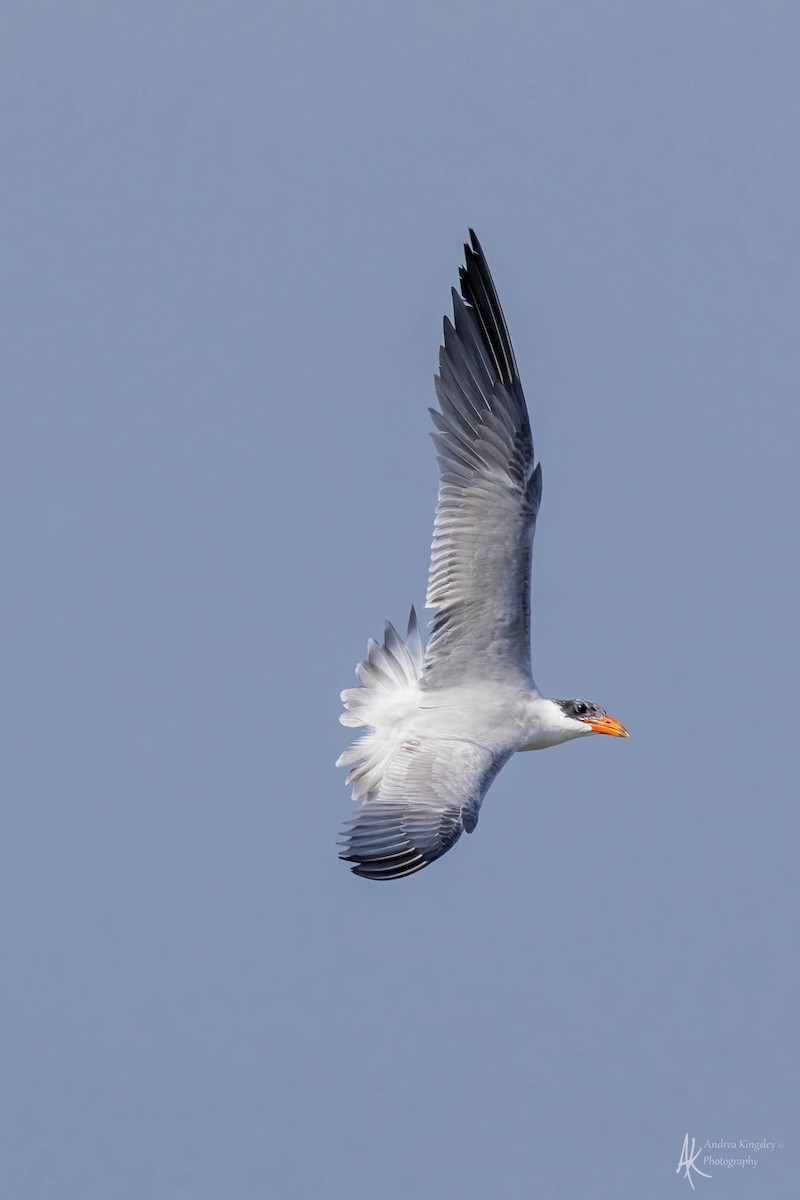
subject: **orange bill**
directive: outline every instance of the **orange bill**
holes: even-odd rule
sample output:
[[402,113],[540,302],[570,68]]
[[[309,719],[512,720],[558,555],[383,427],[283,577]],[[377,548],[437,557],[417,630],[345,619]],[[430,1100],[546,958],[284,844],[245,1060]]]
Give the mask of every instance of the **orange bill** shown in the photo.
[[585,722],[597,733],[601,733],[619,737],[629,737],[628,732],[618,721],[608,715],[594,718],[588,718]]

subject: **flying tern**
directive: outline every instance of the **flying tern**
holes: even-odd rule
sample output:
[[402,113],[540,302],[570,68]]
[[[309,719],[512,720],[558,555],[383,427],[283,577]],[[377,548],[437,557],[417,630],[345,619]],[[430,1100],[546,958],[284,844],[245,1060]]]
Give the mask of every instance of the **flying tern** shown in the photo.
[[488,788],[514,752],[540,749],[593,734],[627,737],[627,731],[599,705],[583,699],[558,700],[544,697],[532,680],[530,639],[530,585],[533,536],[542,493],[542,472],[535,456],[529,417],[510,338],[493,280],[477,237],[471,229],[460,278],[461,294],[452,289],[454,322],[446,317],[435,385],[440,411],[431,409],[440,475],[426,603],[435,612],[430,639],[424,648],[413,607],[404,639],[388,621],[382,643],[369,639],[367,656],[355,669],[360,686],[342,692],[342,724],[368,730],[340,756],[336,766],[350,766],[347,781],[360,808],[346,827],[340,855],[360,877],[389,881],[416,873],[451,849],[463,832],[473,832]]

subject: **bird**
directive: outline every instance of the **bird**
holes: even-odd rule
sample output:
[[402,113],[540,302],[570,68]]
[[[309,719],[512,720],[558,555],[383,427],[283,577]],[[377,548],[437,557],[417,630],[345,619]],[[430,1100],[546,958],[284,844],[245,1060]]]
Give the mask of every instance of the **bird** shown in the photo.
[[460,292],[452,288],[453,321],[446,316],[435,386],[439,409],[430,408],[440,476],[425,607],[435,611],[426,647],[412,606],[405,638],[387,621],[382,644],[370,637],[366,657],[356,668],[358,686],[341,692],[343,725],[367,730],[339,758],[336,765],[350,767],[346,781],[360,807],[344,828],[339,855],[358,877],[385,882],[413,875],[449,852],[464,832],[473,833],[489,786],[514,753],[541,749],[598,733],[627,739],[628,731],[599,705],[584,699],[545,698],[534,682],[531,665],[530,602],[533,538],[542,495],[542,471],[535,454],[529,415],[507,326],[486,258],[472,228],[459,272]]

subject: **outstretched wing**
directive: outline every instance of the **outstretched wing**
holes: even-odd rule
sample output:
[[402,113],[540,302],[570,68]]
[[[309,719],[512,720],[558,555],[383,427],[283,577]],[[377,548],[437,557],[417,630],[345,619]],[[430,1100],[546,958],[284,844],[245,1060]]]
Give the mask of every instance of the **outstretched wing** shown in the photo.
[[362,806],[346,828],[344,846],[339,857],[355,864],[352,869],[355,874],[375,880],[390,880],[417,872],[447,852],[465,831],[472,832],[477,823],[480,806],[486,791],[506,760],[494,756],[482,747],[464,740],[444,738],[422,741],[411,738],[401,743],[390,757],[378,786],[368,794]]
[[439,371],[435,384],[441,412],[433,411],[440,478],[426,606],[437,609],[426,657],[423,684],[430,689],[476,679],[517,679],[532,687],[530,649],[530,582],[533,534],[541,496],[541,468],[536,465],[529,419],[512,347],[497,294],[477,237],[470,230],[471,246],[465,246],[466,264],[460,271],[461,297],[453,289],[454,325],[445,317]]

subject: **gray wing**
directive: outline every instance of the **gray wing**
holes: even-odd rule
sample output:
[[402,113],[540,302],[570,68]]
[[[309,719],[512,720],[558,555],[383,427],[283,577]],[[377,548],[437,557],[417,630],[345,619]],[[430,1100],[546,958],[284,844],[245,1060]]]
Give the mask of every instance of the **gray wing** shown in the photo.
[[498,757],[476,744],[458,739],[442,738],[423,741],[411,738],[398,746],[388,762],[379,786],[369,794],[353,819],[347,823],[341,858],[355,864],[352,869],[355,874],[374,880],[391,880],[417,872],[447,852],[459,838],[464,830],[471,833],[476,826],[481,803],[491,783],[507,759]]
[[441,413],[431,409],[441,472],[426,605],[437,610],[425,660],[424,687],[439,687],[479,678],[519,678],[531,687],[530,630],[530,583],[533,535],[541,497],[541,468],[536,465],[529,419],[511,343],[497,294],[477,237],[470,229],[471,246],[465,246],[466,266],[460,270],[461,296],[453,289],[454,326],[445,318],[439,370],[435,383]]

